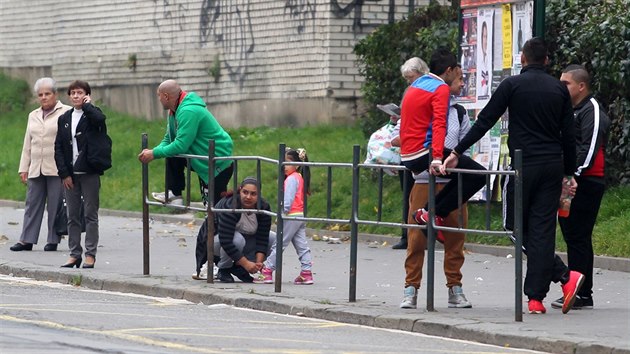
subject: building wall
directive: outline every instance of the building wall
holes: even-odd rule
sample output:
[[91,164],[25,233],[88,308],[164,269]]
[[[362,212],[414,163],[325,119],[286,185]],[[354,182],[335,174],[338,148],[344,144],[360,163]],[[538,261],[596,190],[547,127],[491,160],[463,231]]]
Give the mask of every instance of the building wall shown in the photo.
[[303,124],[325,122],[347,122],[356,118],[362,80],[352,50],[355,43],[378,26],[408,15],[409,8],[424,3],[416,0],[412,6],[409,0],[289,0],[283,1],[261,0],[94,0],[87,2],[61,2],[49,0],[0,0],[0,68],[12,75],[24,78],[31,82],[43,75],[52,75],[62,88],[75,79],[87,80],[93,87],[95,98],[119,110],[148,118],[164,116],[154,91],[162,80],[175,78],[185,90],[197,92],[205,99],[214,115],[226,126]]

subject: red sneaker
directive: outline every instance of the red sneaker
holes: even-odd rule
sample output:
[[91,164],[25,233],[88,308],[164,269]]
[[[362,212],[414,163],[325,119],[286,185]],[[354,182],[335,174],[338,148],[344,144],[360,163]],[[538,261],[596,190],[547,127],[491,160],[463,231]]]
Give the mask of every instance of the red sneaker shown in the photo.
[[414,213],[414,219],[417,224],[421,225],[425,225],[429,219],[428,212],[422,208],[417,210]]
[[[422,208],[414,211],[414,219],[418,225],[426,225],[429,219],[429,215],[427,211]],[[441,230],[437,230],[436,236],[436,240],[441,243],[444,244],[445,239],[443,234]],[[435,216],[435,224],[438,226],[444,226],[444,218],[437,216]],[[425,234],[426,237],[426,233]]]
[[530,314],[544,314],[546,313],[546,309],[542,302],[538,300],[532,299],[531,298],[528,302],[528,309]]
[[563,296],[563,300],[562,311],[564,315],[569,312],[575,302],[576,296],[582,285],[584,281],[584,275],[576,271],[570,271],[569,275],[569,279],[566,283],[562,285]]

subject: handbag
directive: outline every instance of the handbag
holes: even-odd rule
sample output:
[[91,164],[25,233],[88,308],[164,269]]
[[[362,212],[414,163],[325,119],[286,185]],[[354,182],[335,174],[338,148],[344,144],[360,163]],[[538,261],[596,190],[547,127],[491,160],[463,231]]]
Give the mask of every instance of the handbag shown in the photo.
[[[59,236],[68,235],[68,228],[67,207],[65,198],[61,198],[58,209],[55,217],[54,226],[55,233]],[[84,213],[84,204],[82,198],[80,208],[81,232],[85,232],[86,228],[85,218]]]
[[87,135],[86,155],[88,164],[94,169],[100,172],[107,170],[112,167],[112,139],[108,136],[106,124],[103,122],[103,126],[92,130],[88,130]]

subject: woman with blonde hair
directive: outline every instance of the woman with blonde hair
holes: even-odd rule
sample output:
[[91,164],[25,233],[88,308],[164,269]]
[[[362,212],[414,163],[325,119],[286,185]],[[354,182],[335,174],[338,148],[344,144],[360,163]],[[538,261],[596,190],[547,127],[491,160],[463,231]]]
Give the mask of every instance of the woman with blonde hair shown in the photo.
[[32,111],[29,115],[18,172],[21,180],[27,187],[24,215],[23,227],[19,242],[10,247],[10,251],[29,251],[33,249],[33,244],[37,244],[45,207],[48,214],[48,236],[44,251],[56,251],[60,238],[54,230],[55,217],[62,198],[62,187],[54,157],[54,146],[57,129],[58,118],[71,107],[61,103],[58,99],[56,84],[52,78],[45,77],[37,80],[34,87],[40,107]]

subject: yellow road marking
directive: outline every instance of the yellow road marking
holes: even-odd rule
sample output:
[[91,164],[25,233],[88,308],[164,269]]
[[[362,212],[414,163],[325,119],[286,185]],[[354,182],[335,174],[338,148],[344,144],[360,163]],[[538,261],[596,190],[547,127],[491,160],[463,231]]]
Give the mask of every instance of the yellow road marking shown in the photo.
[[[36,310],[40,311],[66,313],[77,313],[88,314],[121,316],[132,317],[172,318],[178,318],[175,316],[171,316],[143,314],[97,311],[93,311],[69,309],[44,308],[40,306],[63,306],[68,304],[21,304],[0,304],[0,308],[15,310],[20,310],[31,311]],[[245,320],[240,322],[245,323],[259,325],[281,325],[286,327],[293,326],[301,327],[322,328],[347,327],[348,324],[341,323],[319,322],[322,320],[312,319],[316,322],[271,321],[251,320]],[[229,319],[213,319],[214,322],[233,322]],[[96,303],[83,303],[83,306],[93,305]],[[72,306],[77,306],[79,305],[73,302]],[[102,303],[98,303],[98,305],[103,305]]]
[[222,353],[219,351],[204,348],[199,348],[161,340],[156,340],[139,336],[127,334],[115,331],[105,331],[84,329],[65,325],[49,321],[33,320],[27,320],[5,315],[0,315],[0,320],[22,323],[33,324],[50,328],[66,330],[82,333],[101,335],[105,334],[108,336],[143,344],[163,347],[171,349],[181,350],[185,350],[203,353]]

